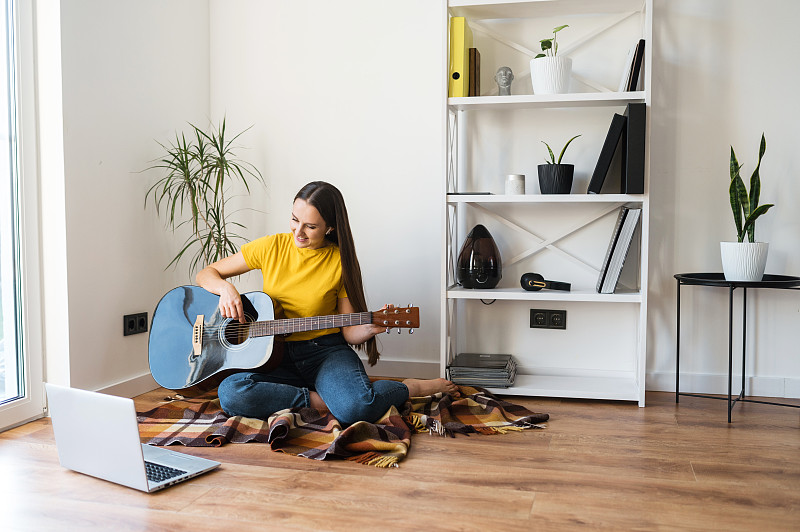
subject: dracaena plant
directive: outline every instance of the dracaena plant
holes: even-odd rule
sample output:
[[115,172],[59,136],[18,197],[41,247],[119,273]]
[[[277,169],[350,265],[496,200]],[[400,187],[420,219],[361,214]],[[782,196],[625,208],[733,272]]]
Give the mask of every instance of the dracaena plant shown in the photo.
[[730,202],[736,227],[738,242],[743,242],[746,235],[750,243],[755,242],[754,230],[756,220],[770,209],[774,204],[759,205],[759,200],[761,185],[759,172],[762,158],[766,150],[765,136],[762,132],[758,160],[758,162],[750,180],[749,194],[740,175],[742,166],[738,162],[733,148],[731,145],[730,158],[730,172],[731,180],[729,188]]
[[572,141],[581,136],[582,135],[576,135],[569,140],[565,145],[561,151],[557,161],[552,150],[548,144],[544,141],[540,141],[547,147],[550,159],[544,161],[548,164],[561,164],[561,161],[566,150]]
[[557,27],[553,29],[553,38],[548,39],[544,39],[540,41],[540,46],[543,53],[540,53],[535,56],[535,58],[546,57],[556,57],[558,49],[557,38],[557,33],[562,30],[568,27],[568,25],[563,25]]
[[246,240],[235,232],[246,227],[242,224],[232,220],[229,202],[236,188],[250,193],[249,179],[264,184],[263,176],[255,166],[238,158],[235,153],[234,141],[247,130],[228,137],[224,118],[219,127],[210,126],[207,132],[192,124],[189,139],[182,133],[175,135],[175,141],[166,146],[158,142],[164,150],[162,157],[146,170],[157,169],[165,173],[145,194],[145,206],[151,196],[158,215],[165,217],[167,227],[173,231],[183,226],[189,226],[192,232],[167,267],[175,265],[188,253],[194,252],[190,260],[190,271],[194,271],[198,265],[209,264],[237,251],[235,241]]

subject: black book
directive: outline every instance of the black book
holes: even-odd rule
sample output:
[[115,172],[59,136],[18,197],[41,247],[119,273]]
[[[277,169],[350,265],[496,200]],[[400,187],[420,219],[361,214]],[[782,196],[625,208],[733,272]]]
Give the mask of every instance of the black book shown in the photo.
[[640,39],[635,51],[631,66],[631,71],[626,90],[631,91],[636,91],[637,89],[639,79],[644,55],[645,41],[644,39]]
[[597,293],[602,293],[602,289],[606,281],[608,274],[612,256],[619,240],[626,216],[629,210],[627,207],[621,207],[617,219],[601,269],[596,288]]
[[627,119],[622,145],[623,162],[622,167],[621,192],[627,194],[644,194],[645,154],[646,107],[645,103],[629,103],[626,108],[625,115]]
[[602,148],[593,174],[588,187],[588,193],[595,194],[599,194],[608,173],[614,154],[622,136],[627,120],[625,116],[615,113],[612,119],[604,144]]

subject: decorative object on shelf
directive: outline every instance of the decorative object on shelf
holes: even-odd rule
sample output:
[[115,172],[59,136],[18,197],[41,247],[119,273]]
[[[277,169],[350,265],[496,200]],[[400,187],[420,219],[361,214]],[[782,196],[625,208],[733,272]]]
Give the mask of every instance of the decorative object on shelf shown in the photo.
[[496,71],[495,80],[498,86],[498,95],[502,96],[507,95],[511,95],[511,85],[514,79],[514,75],[512,69],[506,66],[502,66]]
[[626,63],[627,67],[622,76],[618,90],[619,92],[630,91],[637,91],[640,79],[643,69],[641,68],[643,60],[645,47],[645,40],[641,39],[630,50]]
[[571,283],[549,280],[545,280],[541,274],[535,273],[524,273],[520,280],[521,287],[525,290],[530,291],[538,291],[544,289],[548,289],[566,291],[571,291]]
[[534,95],[555,94],[561,94],[569,92],[569,85],[572,68],[572,59],[568,57],[558,56],[557,33],[569,26],[564,24],[553,29],[553,38],[540,40],[542,52],[530,60],[530,67],[533,90]]
[[542,194],[570,194],[572,185],[574,173],[574,165],[570,164],[562,164],[561,162],[565,152],[570,143],[582,135],[576,135],[569,140],[563,148],[557,160],[556,159],[552,150],[546,142],[542,141],[547,148],[550,158],[546,163],[538,165],[538,171],[540,190]]
[[[247,130],[241,132],[231,137],[226,134],[226,122],[224,118],[219,127],[205,131],[190,123],[194,137],[187,141],[185,134],[176,134],[175,143],[168,146],[159,143],[165,152],[157,163],[147,169],[159,169],[167,174],[157,181],[145,194],[145,206],[151,194],[158,215],[162,214],[161,208],[163,203],[167,227],[174,231],[185,224],[192,230],[178,253],[166,267],[175,266],[191,247],[196,250],[190,264],[190,271],[194,271],[196,266],[210,264],[239,250],[234,240],[244,241],[244,237],[233,232],[232,228],[245,229],[243,224],[231,220],[231,210],[226,211],[231,195],[242,195],[250,192],[249,177],[264,185],[263,176],[255,166],[236,157],[233,142]],[[238,180],[242,189],[233,188]]]
[[464,288],[475,289],[490,289],[496,287],[502,277],[502,264],[499,250],[493,238],[485,226],[478,224],[468,234],[460,251],[457,263],[457,280]]
[[[768,251],[768,242],[755,242],[754,230],[756,220],[770,209],[774,204],[759,205],[761,183],[759,173],[761,161],[766,149],[765,135],[762,133],[757,164],[750,181],[750,191],[748,192],[740,175],[742,166],[738,162],[733,147],[731,146],[729,171],[731,179],[729,190],[730,203],[737,232],[737,242],[721,242],[721,256],[724,275],[727,281],[760,281],[764,273]],[[744,242],[746,235],[749,242]]]
[[525,174],[510,174],[506,176],[505,187],[505,195],[525,195]]
[[458,353],[451,363],[447,368],[449,378],[454,384],[501,388],[506,388],[513,386],[517,371],[517,365],[512,355],[508,354],[464,353]]

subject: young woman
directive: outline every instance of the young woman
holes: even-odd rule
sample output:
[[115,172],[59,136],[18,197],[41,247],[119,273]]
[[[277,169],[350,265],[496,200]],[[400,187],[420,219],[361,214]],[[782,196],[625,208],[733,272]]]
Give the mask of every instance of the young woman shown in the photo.
[[[290,222],[291,233],[275,234],[244,244],[239,252],[207,266],[197,274],[196,281],[203,288],[220,296],[219,307],[223,317],[245,322],[240,294],[227,278],[260,268],[263,276],[263,290],[274,300],[277,315],[287,318],[296,318],[367,311],[360,268],[356,254],[344,200],[339,190],[328,183],[317,181],[305,185],[294,198]],[[387,329],[373,324],[362,325],[290,334],[286,339],[283,359],[279,367],[267,373],[246,371],[234,374],[223,380],[218,389],[221,405],[227,414],[267,419],[273,412],[292,407],[309,407],[330,411],[341,423],[350,424],[360,420],[372,422],[378,419],[393,405],[400,408],[409,397],[429,395],[437,392],[454,393],[458,390],[453,383],[444,379],[371,382],[359,358],[351,346],[365,350],[371,366],[377,362],[379,355],[374,337]]]

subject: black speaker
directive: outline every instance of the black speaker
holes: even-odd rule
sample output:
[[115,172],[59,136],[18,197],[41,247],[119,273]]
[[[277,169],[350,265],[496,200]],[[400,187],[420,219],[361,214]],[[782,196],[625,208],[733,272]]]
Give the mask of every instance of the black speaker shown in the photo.
[[464,288],[477,289],[486,289],[496,287],[502,277],[502,267],[500,254],[496,244],[490,233],[484,226],[479,224],[474,227],[467,236],[459,254],[457,265],[457,280]]

